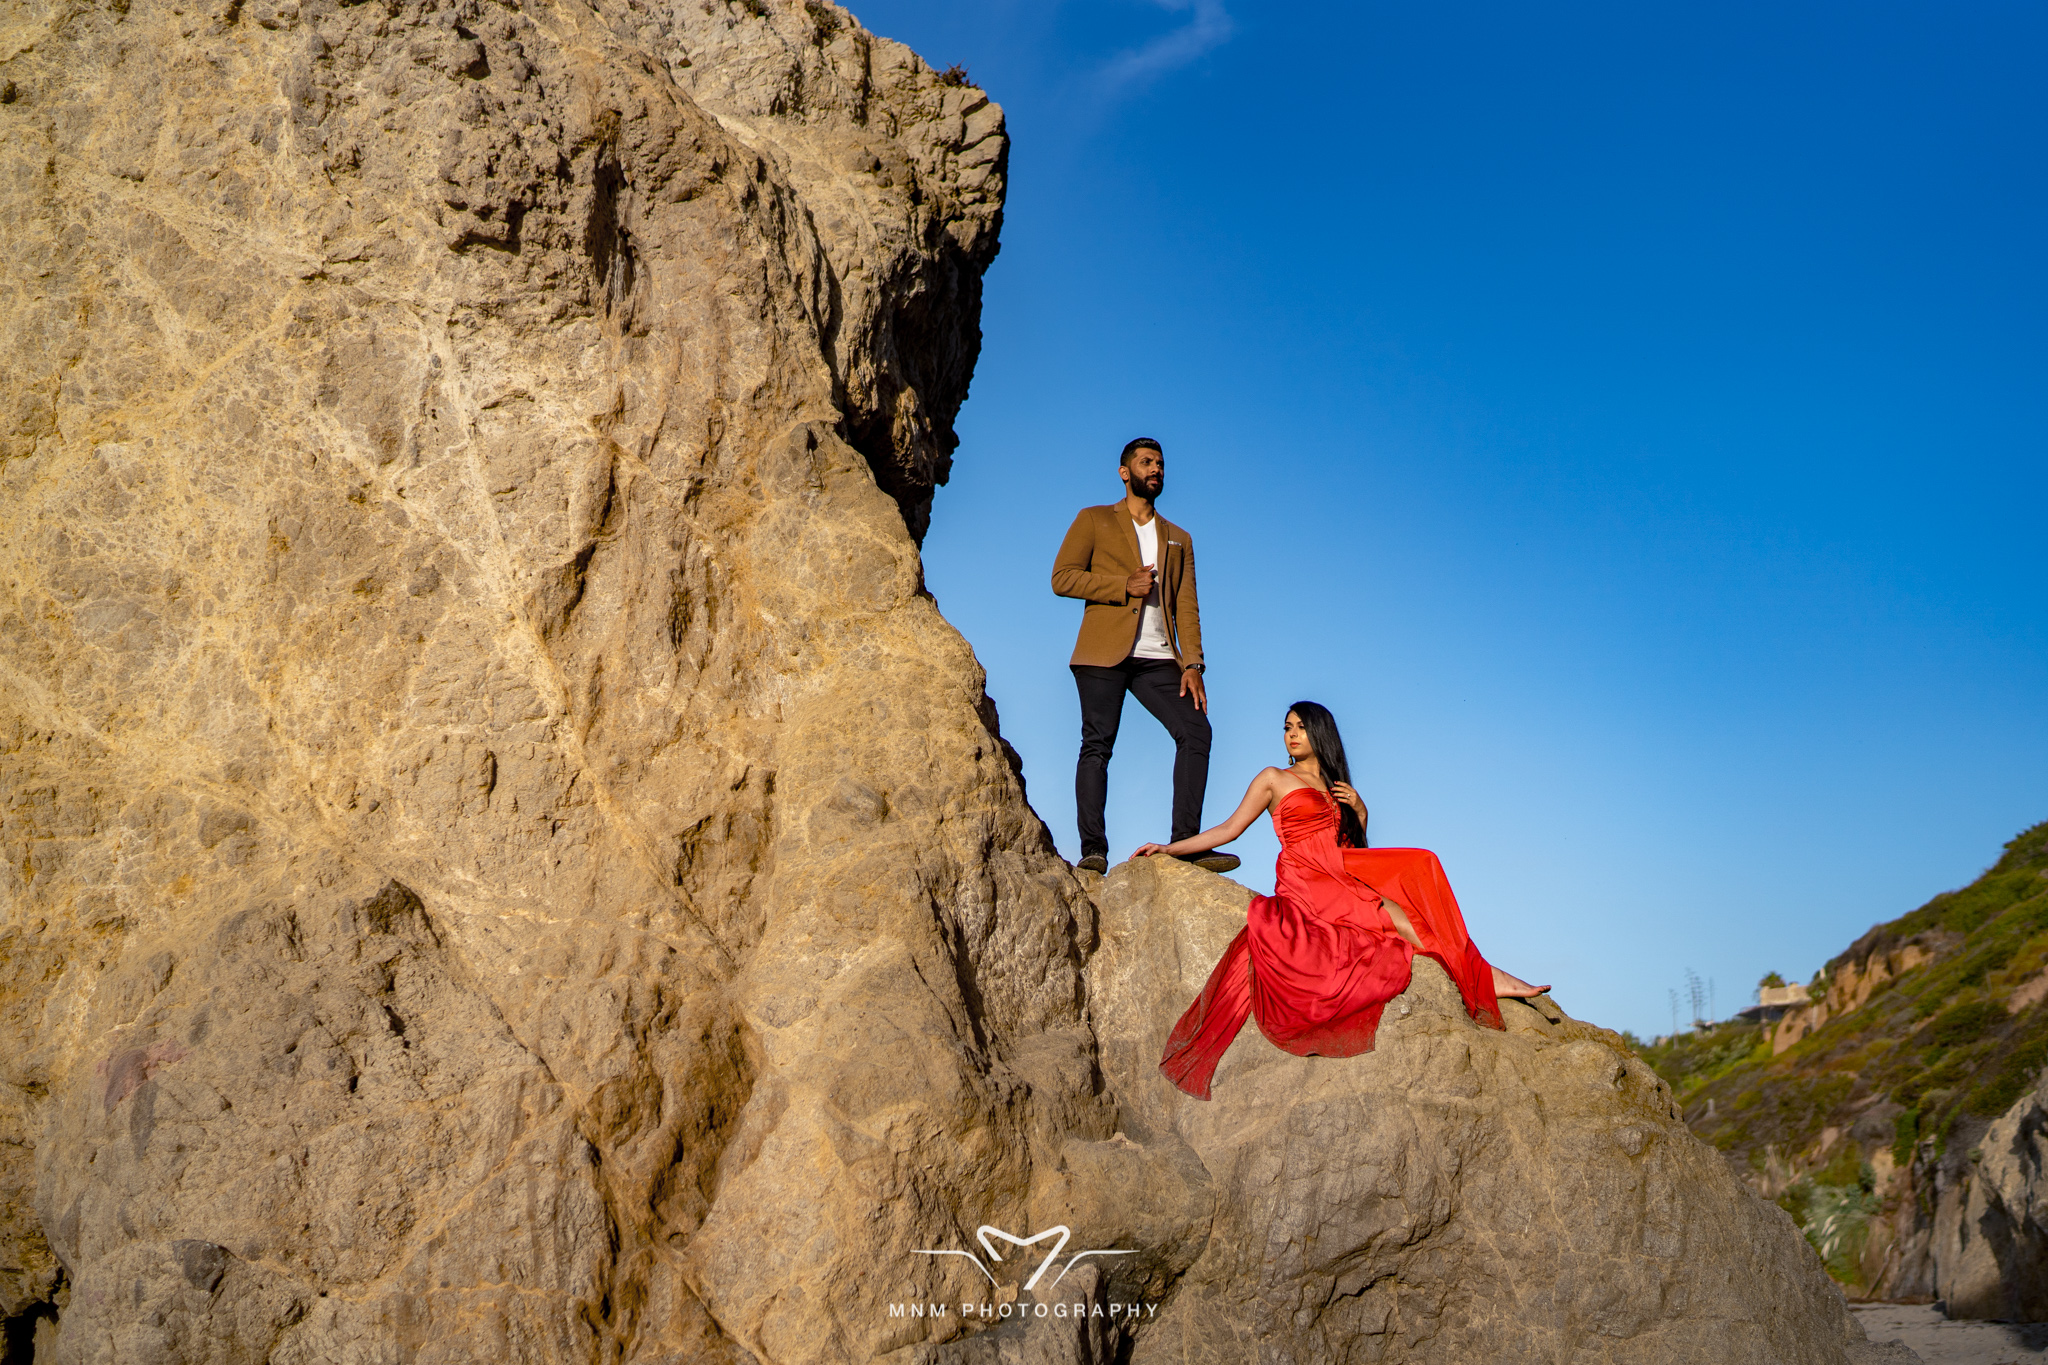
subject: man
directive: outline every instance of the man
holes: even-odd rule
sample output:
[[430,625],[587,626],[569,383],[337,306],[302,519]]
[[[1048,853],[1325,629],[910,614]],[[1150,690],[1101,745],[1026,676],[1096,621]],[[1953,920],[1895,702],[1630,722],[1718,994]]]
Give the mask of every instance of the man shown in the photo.
[[[1123,448],[1118,467],[1127,495],[1113,504],[1082,509],[1065,536],[1052,573],[1053,592],[1086,602],[1071,668],[1079,691],[1083,737],[1075,779],[1082,871],[1107,872],[1105,819],[1107,773],[1127,690],[1162,723],[1176,743],[1171,838],[1177,841],[1200,832],[1211,739],[1203,677],[1204,670],[1191,536],[1155,512],[1164,481],[1164,454],[1157,440],[1138,437]],[[1209,853],[1188,860],[1215,872],[1230,871],[1240,864],[1234,855]]]

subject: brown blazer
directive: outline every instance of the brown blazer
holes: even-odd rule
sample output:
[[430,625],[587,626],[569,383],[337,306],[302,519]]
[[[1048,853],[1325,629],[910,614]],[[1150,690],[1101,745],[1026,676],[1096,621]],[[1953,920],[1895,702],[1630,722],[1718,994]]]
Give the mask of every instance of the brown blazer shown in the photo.
[[[1050,580],[1055,594],[1083,600],[1086,604],[1071,664],[1109,667],[1122,663],[1135,647],[1143,602],[1126,593],[1127,578],[1142,566],[1137,533],[1124,502],[1082,509],[1062,542]],[[1159,578],[1167,636],[1183,668],[1203,668],[1203,662],[1192,538],[1183,528],[1156,516],[1159,533]]]

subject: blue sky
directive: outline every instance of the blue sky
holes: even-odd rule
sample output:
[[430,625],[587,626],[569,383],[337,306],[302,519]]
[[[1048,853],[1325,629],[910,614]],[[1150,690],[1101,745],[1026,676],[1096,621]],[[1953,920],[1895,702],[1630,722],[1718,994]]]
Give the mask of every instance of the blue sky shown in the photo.
[[[1278,747],[1286,703],[1310,696],[1337,712],[1380,843],[1430,846],[1442,855],[1482,949],[1586,1019],[1663,1033],[1686,968],[1714,981],[1720,1014],[1738,1008],[1767,969],[1802,979],[1866,928],[1971,879],[2048,806],[2048,9],[2036,4],[1404,5],[1182,0],[870,0],[859,16],[942,66],[958,61],[1006,108],[1014,141],[1003,251],[987,279],[984,349],[926,549],[928,583],[982,660],[1035,803],[1070,858],[1077,707],[1066,662],[1081,607],[1049,594],[1051,555],[1076,508],[1116,497],[1115,451],[1137,433],[1167,446],[1166,513],[1195,536],[1217,732],[1207,818],[1219,820]],[[1113,853],[1166,834],[1171,745],[1133,702],[1110,778]],[[1264,823],[1238,844],[1251,885],[1268,888],[1275,845]]]

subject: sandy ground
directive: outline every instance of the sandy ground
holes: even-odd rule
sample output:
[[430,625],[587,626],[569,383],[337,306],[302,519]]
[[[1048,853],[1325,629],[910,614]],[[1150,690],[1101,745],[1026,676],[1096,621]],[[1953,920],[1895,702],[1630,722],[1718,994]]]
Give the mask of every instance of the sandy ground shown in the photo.
[[2010,1324],[1949,1320],[1929,1305],[1866,1304],[1850,1306],[1872,1342],[1900,1341],[1931,1365],[2048,1365],[2048,1324]]

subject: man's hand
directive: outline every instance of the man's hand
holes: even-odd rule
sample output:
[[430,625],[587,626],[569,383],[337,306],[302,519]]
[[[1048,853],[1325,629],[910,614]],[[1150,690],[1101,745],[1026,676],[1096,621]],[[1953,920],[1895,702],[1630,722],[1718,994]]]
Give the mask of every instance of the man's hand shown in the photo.
[[1181,676],[1180,695],[1191,697],[1197,710],[1206,713],[1206,694],[1201,673],[1193,669],[1185,669]]
[[1144,566],[1130,575],[1126,585],[1128,594],[1132,598],[1141,600],[1149,597],[1155,578],[1154,569],[1150,566]]

